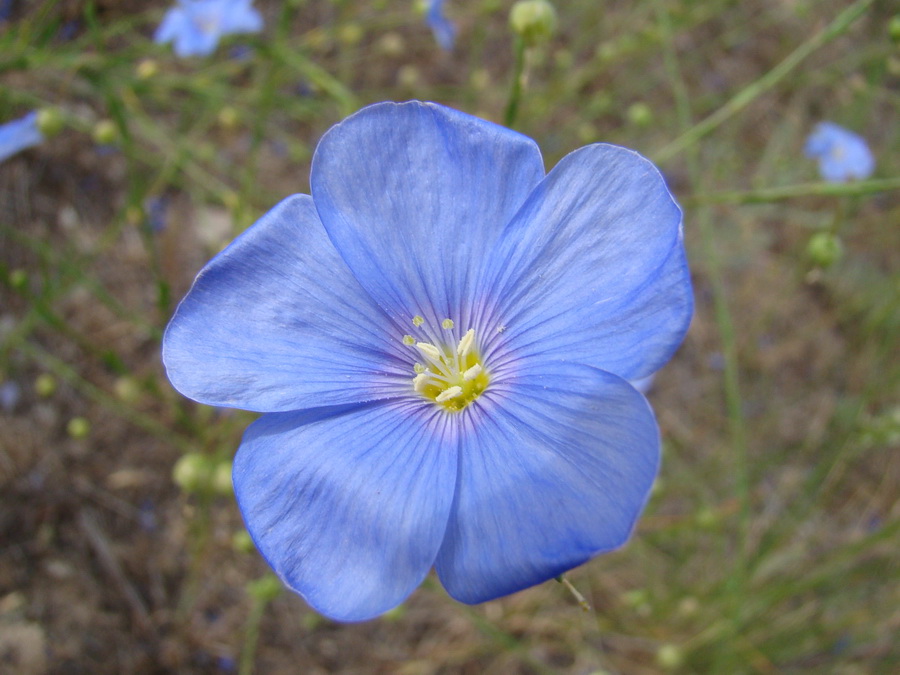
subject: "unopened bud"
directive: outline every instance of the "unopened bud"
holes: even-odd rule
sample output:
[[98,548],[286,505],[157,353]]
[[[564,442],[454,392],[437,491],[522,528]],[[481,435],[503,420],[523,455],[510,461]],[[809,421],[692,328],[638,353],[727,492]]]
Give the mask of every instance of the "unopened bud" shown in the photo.
[[118,130],[114,122],[108,119],[105,119],[98,122],[93,128],[92,135],[95,141],[102,145],[109,145],[115,142],[118,137]]
[[813,263],[815,265],[822,268],[828,268],[842,258],[843,251],[843,247],[839,238],[831,232],[818,232],[811,237],[807,245],[806,250],[807,255]]
[[37,395],[43,398],[46,398],[54,394],[57,388],[57,383],[55,378],[48,373],[43,373],[36,378],[34,384],[34,388]]
[[67,425],[67,432],[69,436],[75,439],[81,439],[86,437],[90,431],[90,422],[83,417],[77,417],[70,419]]
[[521,37],[527,46],[533,46],[549,39],[556,29],[557,19],[554,7],[546,0],[520,0],[513,5],[510,12],[509,19],[512,30]]
[[679,667],[683,661],[683,654],[680,648],[672,644],[668,643],[660,646],[657,652],[656,659],[659,666],[666,670],[673,670]]
[[199,453],[187,453],[177,460],[173,468],[173,481],[185,492],[191,494],[205,491],[209,483],[211,468],[209,458]]
[[36,125],[39,132],[45,137],[50,137],[59,133],[62,129],[64,125],[64,118],[57,108],[48,107],[50,108],[43,108],[37,111]]
[[137,64],[136,71],[137,77],[142,80],[146,80],[155,76],[159,72],[159,67],[156,61],[152,59],[144,58]]

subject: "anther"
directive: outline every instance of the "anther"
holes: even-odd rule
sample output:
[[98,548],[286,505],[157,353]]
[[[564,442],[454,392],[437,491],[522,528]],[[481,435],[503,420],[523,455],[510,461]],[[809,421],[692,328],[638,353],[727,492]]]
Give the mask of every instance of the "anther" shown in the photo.
[[457,349],[457,354],[460,356],[466,356],[472,348],[474,341],[474,329],[469,329],[460,340]]
[[435,399],[436,402],[441,403],[450,399],[462,395],[462,388],[459,386],[454,386],[449,388],[437,395]]
[[435,362],[440,362],[442,355],[438,348],[429,343],[419,342],[415,346],[426,356]]
[[463,379],[466,381],[470,381],[477,377],[483,370],[480,364],[477,363],[463,373]]
[[416,392],[421,393],[427,384],[430,377],[430,372],[426,369],[425,371],[417,375],[413,379],[413,387]]

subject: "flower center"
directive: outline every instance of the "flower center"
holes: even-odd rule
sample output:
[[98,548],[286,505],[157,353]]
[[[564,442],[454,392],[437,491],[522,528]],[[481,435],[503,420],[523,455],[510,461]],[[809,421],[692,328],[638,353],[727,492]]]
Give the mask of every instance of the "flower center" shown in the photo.
[[[412,379],[413,389],[419,394],[452,412],[460,411],[477,398],[486,388],[490,379],[482,364],[482,360],[477,348],[474,329],[469,329],[456,344],[434,340],[430,342],[418,341],[410,335],[404,336],[403,341],[406,346],[415,347],[423,363],[417,362],[414,367],[416,374]],[[450,319],[444,319],[441,327],[451,332],[455,323]],[[417,316],[413,319],[413,323],[417,328],[424,322],[421,317]]]

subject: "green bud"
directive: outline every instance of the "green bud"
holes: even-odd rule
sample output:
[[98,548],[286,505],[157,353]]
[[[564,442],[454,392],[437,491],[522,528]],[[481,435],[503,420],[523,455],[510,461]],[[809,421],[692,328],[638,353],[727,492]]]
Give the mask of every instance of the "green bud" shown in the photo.
[[92,135],[95,141],[102,145],[109,145],[115,142],[118,137],[118,130],[114,122],[108,119],[105,119],[98,122],[93,128]]
[[680,615],[686,617],[690,617],[696,615],[700,608],[700,604],[697,598],[690,596],[686,596],[680,600],[677,606],[677,610]]
[[839,238],[835,235],[829,232],[818,232],[811,237],[806,248],[806,254],[813,263],[815,265],[822,268],[827,268],[839,261],[843,253],[843,247]]
[[48,397],[54,394],[57,388],[57,383],[55,378],[48,373],[45,373],[40,375],[35,379],[34,388],[37,395],[44,398]]
[[656,659],[659,666],[666,670],[673,670],[679,667],[683,661],[683,654],[680,648],[670,643],[667,643],[660,646],[657,652]]
[[376,44],[377,51],[388,57],[395,57],[402,56],[406,50],[406,46],[403,38],[399,33],[393,32],[388,32],[381,37]]
[[363,27],[358,23],[348,23],[338,27],[337,36],[338,40],[345,46],[355,46],[363,39],[364,35]]
[[159,67],[156,61],[149,58],[145,58],[138,63],[136,69],[136,74],[139,79],[146,80],[155,76],[159,72]]
[[215,465],[212,472],[211,481],[211,488],[215,494],[225,496],[233,494],[232,471],[232,461],[221,461]]
[[240,121],[240,116],[237,110],[232,106],[224,106],[219,112],[217,116],[218,122],[224,129],[231,130],[237,127],[237,126]]
[[509,19],[512,30],[521,37],[527,46],[533,46],[549,39],[555,31],[557,22],[555,8],[546,0],[520,0],[513,5],[510,12]]
[[649,593],[644,589],[636,589],[626,592],[622,595],[622,599],[627,606],[636,607],[645,604],[649,601]]
[[648,104],[641,102],[637,102],[628,107],[626,114],[629,122],[636,126],[643,127],[649,126],[653,120],[653,112]]
[[24,269],[19,268],[11,270],[8,275],[9,284],[13,288],[20,291],[26,287],[28,280],[27,272]]
[[122,376],[117,379],[114,384],[114,390],[117,397],[121,400],[127,403],[135,403],[140,397],[140,387],[138,383],[133,377],[127,376]]
[[187,453],[177,460],[173,468],[173,481],[185,492],[190,494],[207,491],[209,485],[212,469],[210,461],[206,456],[199,453]]
[[45,137],[51,137],[59,133],[64,128],[64,118],[58,109],[50,107],[38,110],[37,115],[36,125],[41,134]]
[[900,43],[900,14],[895,14],[890,20],[888,24],[888,33],[891,40],[896,43]]
[[91,426],[89,421],[82,417],[76,417],[71,419],[70,419],[67,425],[67,432],[69,436],[75,439],[83,439],[89,434]]
[[247,586],[247,592],[256,599],[263,602],[268,602],[275,599],[279,595],[282,590],[283,586],[280,580],[272,574],[268,574],[258,579],[249,582]]
[[695,513],[695,522],[699,528],[710,529],[715,527],[719,522],[719,517],[715,510],[707,506],[703,506]]

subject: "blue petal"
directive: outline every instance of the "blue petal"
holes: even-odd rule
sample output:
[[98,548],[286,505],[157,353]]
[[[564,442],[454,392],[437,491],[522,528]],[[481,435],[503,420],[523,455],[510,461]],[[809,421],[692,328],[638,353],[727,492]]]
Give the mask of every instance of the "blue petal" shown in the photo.
[[829,122],[820,122],[806,140],[804,148],[805,154],[809,157],[818,159],[820,173],[823,179],[829,182],[841,183],[853,179],[865,180],[873,173],[875,166],[874,158],[864,138],[836,124]]
[[392,397],[409,391],[413,364],[401,342],[403,333],[384,315],[360,287],[329,242],[309,196],[298,195],[281,202],[203,268],[172,319],[164,337],[163,358],[171,383],[185,395],[203,403],[267,412],[294,410],[306,407],[360,402]]
[[37,112],[32,112],[19,119],[8,122],[0,126],[0,162],[26,149],[40,144],[44,139],[37,125]]
[[614,145],[591,145],[569,154],[553,169],[510,224],[491,258],[492,268],[483,285],[494,292],[495,309],[490,313],[503,330],[484,333],[493,337],[484,348],[488,358],[502,363],[508,358],[538,353],[543,358],[578,361],[633,380],[651,374],[670,358],[686,333],[693,310],[692,295],[681,233],[681,214],[654,165],[636,153]]
[[461,435],[457,491],[450,521],[436,564],[437,573],[451,596],[465,603],[477,603],[505,595],[555,577],[597,555],[622,545],[628,538],[648,496],[659,462],[659,438],[654,416],[645,399],[626,382],[613,375],[587,367],[548,362],[519,372],[514,379],[495,383],[462,414],[468,414]]
[[302,595],[317,611],[334,619],[351,622],[369,619],[398,605],[421,583],[433,563],[442,541],[452,501],[456,471],[458,439],[447,415],[432,406],[424,407],[415,402],[328,410],[321,409],[263,416],[248,429],[234,463],[235,493],[249,531],[264,557],[286,584]]
[[261,15],[256,9],[251,6],[252,0],[233,0],[231,3],[232,7],[226,10],[222,10],[222,34],[235,34],[252,33],[261,31],[263,27],[263,20]]
[[311,164],[311,191],[326,231],[355,275],[380,305],[401,322],[420,314],[431,326],[446,318],[469,325],[468,313],[476,303],[474,284],[499,233],[544,174],[538,147],[528,138],[507,129],[435,104],[412,102],[403,104],[385,103],[367,107],[331,129],[321,140]]
[[175,40],[179,35],[188,28],[187,24],[188,20],[185,10],[177,6],[167,10],[167,11],[154,34],[154,43],[163,44]]
[[444,15],[443,8],[444,0],[430,0],[427,11],[426,20],[433,33],[436,40],[443,49],[449,51],[453,49],[455,40],[456,28]]

